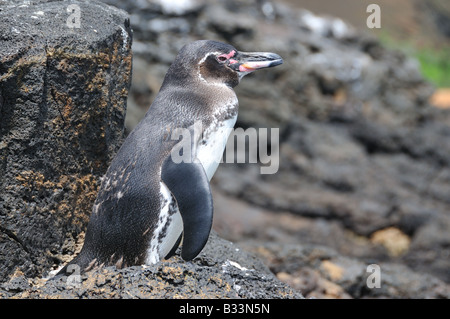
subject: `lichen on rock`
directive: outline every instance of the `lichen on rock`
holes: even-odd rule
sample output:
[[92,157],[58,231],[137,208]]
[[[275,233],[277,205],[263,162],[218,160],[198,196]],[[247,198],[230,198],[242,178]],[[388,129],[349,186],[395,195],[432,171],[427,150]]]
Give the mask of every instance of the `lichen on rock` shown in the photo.
[[[0,185],[0,282],[7,280],[12,274],[20,270],[27,277],[41,275],[53,265],[61,262],[59,255],[69,253],[74,247],[63,242],[75,242],[81,231],[85,229],[101,177],[122,141],[127,96],[131,80],[131,31],[128,14],[123,11],[99,2],[89,1],[33,1],[24,3],[17,2],[1,7],[0,16]],[[69,4],[76,5],[83,13],[79,28],[72,28],[67,25]]]

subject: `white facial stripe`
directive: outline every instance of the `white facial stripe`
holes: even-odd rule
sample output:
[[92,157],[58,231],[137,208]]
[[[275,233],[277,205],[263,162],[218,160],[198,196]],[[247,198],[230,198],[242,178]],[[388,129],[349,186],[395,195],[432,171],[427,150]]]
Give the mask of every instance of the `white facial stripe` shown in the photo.
[[[210,55],[217,55],[215,56],[222,54],[222,52],[214,51],[215,52],[210,52],[208,53],[199,61],[197,70],[197,74],[200,80],[204,83],[211,85],[228,88],[228,87],[225,83],[219,82],[207,81],[202,75],[200,69],[201,66]],[[234,51],[233,49],[232,53]]]

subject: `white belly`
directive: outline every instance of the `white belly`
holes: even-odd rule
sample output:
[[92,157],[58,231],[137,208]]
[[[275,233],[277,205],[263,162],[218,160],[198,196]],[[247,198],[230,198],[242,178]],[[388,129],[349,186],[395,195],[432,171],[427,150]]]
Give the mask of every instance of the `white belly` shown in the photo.
[[212,178],[220,163],[230,134],[236,122],[237,116],[220,123],[215,122],[208,128],[204,131],[204,139],[199,142],[196,155],[197,159],[201,162],[209,180]]

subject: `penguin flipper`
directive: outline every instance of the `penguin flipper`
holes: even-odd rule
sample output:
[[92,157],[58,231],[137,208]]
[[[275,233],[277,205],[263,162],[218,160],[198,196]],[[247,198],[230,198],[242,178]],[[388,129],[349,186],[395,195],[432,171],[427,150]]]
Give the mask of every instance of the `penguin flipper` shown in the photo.
[[181,257],[185,260],[190,260],[196,257],[204,247],[208,239],[212,225],[213,211],[213,204],[209,181],[202,165],[198,160],[191,163],[174,163],[170,156],[164,162],[161,172],[161,178],[176,199],[183,222],[183,243]]

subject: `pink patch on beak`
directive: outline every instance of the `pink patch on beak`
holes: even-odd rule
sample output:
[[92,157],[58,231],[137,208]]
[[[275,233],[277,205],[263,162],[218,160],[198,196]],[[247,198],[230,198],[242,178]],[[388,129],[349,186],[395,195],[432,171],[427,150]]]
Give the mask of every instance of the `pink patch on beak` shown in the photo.
[[229,59],[235,55],[236,51],[234,50],[232,50],[229,54],[225,55],[224,56],[228,59]]
[[247,62],[239,66],[239,70],[242,72],[251,72],[257,69],[268,67],[271,63],[273,61],[256,61],[252,62]]

